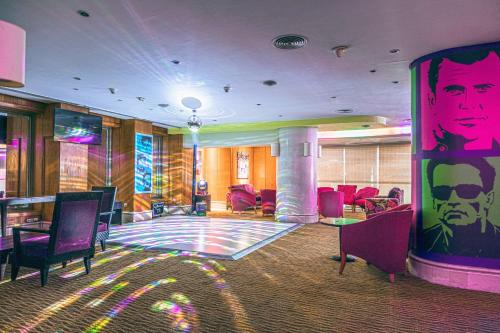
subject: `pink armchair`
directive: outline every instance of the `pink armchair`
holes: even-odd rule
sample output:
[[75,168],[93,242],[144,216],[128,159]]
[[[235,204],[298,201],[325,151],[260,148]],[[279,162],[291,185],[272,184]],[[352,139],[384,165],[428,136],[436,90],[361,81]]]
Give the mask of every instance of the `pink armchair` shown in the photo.
[[338,191],[343,192],[344,194],[344,204],[347,205],[353,205],[354,203],[357,186],[358,185],[338,185]]
[[335,191],[334,188],[330,187],[318,187],[317,190],[317,196],[318,194],[317,201],[318,208],[319,210],[320,201],[320,197],[321,193],[326,192],[331,192]]
[[344,193],[336,191],[329,191],[325,192],[321,192],[319,195],[319,212],[320,216],[327,217],[343,217],[343,211]]
[[352,206],[353,213],[355,210],[356,206],[359,206],[364,209],[365,207],[365,199],[377,196],[379,192],[379,189],[372,187],[365,187],[361,189],[355,194],[354,202]]
[[255,194],[255,192],[252,184],[237,184],[235,185],[228,186],[229,192],[226,193],[226,208],[227,210],[231,208],[232,209],[231,197],[231,193],[232,189],[239,189]]
[[376,215],[356,224],[347,225],[342,227],[341,250],[341,265],[339,269],[339,274],[342,274],[345,267],[347,256],[349,254],[359,257],[383,271],[389,274],[390,281],[394,283],[395,273],[406,271],[406,261],[408,250],[410,227],[413,214],[413,210],[406,210],[402,211],[387,211]]
[[268,189],[261,189],[260,191],[261,197],[262,213],[263,215],[270,214],[274,214],[276,209],[276,190]]
[[252,186],[247,184],[239,186],[232,186],[231,188],[230,197],[232,212],[236,211],[240,213],[252,207],[256,213],[257,206],[256,199],[256,195],[254,191]]

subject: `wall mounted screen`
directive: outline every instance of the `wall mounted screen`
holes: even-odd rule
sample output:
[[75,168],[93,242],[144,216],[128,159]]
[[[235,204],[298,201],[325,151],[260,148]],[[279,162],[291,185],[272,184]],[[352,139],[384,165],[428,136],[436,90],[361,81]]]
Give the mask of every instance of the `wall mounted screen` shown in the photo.
[[54,114],[54,140],[57,141],[85,144],[91,144],[100,145],[101,143],[102,129],[102,117],[56,108]]
[[135,136],[135,184],[134,189],[136,194],[145,193],[152,193],[152,178],[153,156],[153,136],[151,135],[136,133]]

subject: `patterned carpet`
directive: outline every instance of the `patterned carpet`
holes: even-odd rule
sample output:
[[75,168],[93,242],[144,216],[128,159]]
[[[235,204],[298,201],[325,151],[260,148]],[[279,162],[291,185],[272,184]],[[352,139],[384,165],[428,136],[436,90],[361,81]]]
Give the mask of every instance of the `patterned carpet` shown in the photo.
[[[38,275],[20,279],[16,282],[2,281],[0,285],[0,331],[7,332],[228,332],[500,332],[500,295],[454,289],[430,284],[410,276],[398,275],[395,284],[390,284],[386,275],[360,260],[347,266],[343,276],[337,275],[338,263],[330,260],[330,256],[338,251],[338,236],[335,228],[317,224],[303,227],[237,261],[213,260],[178,254],[115,248],[95,257],[91,275],[82,275],[82,262],[73,262],[64,269],[58,268],[49,274],[48,286],[40,288]],[[19,276],[34,272],[22,268]]]

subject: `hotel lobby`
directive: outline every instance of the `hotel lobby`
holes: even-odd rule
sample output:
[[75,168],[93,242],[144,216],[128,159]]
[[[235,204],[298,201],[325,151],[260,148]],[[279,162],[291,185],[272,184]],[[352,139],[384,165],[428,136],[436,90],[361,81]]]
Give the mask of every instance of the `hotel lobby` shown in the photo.
[[82,0],[0,0],[0,332],[500,332],[500,137],[500,1],[424,0],[412,3],[395,0],[244,1]]

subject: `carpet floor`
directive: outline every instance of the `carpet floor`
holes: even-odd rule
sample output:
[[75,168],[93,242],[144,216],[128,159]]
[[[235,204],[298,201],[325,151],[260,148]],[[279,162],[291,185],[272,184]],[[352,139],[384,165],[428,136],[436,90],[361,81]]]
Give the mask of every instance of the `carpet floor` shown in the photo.
[[95,257],[91,274],[84,275],[81,261],[73,262],[63,269],[59,267],[50,273],[48,285],[42,289],[39,285],[39,277],[33,270],[21,269],[17,282],[4,281],[0,282],[0,332],[286,332],[500,332],[500,295],[462,290],[433,285],[411,276],[397,275],[395,284],[390,284],[386,275],[360,260],[347,266],[342,277],[337,274],[339,263],[329,260],[330,256],[338,251],[338,230],[324,225],[306,225],[237,261],[214,260],[181,253],[148,251],[115,247]]

